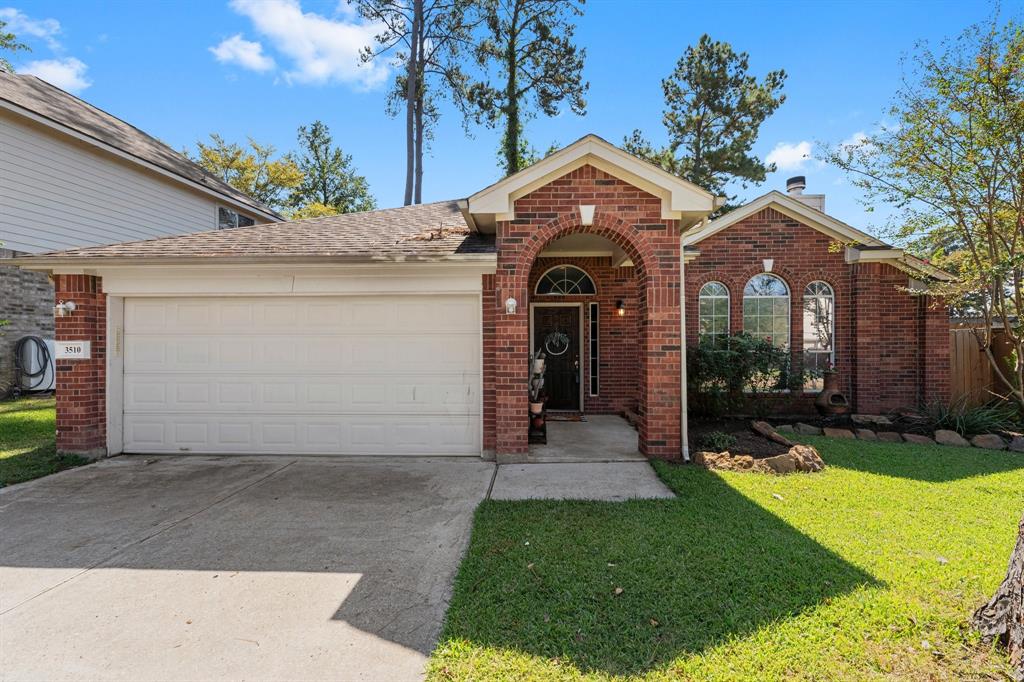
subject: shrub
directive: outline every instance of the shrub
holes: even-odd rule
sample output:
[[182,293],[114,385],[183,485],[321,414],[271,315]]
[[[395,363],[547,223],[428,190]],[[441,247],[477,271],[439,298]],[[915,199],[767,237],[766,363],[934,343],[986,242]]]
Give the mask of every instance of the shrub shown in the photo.
[[717,452],[725,451],[733,447],[737,442],[736,437],[730,434],[719,431],[712,431],[701,436],[699,443],[701,447],[707,450]]
[[802,385],[803,375],[791,368],[791,355],[788,349],[777,347],[764,339],[742,332],[721,342],[703,338],[699,344],[689,347],[687,353],[687,379],[690,408],[700,414],[717,416],[749,406],[757,413],[766,408],[769,401],[763,400],[763,395]]
[[962,435],[973,435],[1013,429],[1019,422],[1017,410],[1015,406],[1001,400],[978,406],[967,406],[967,397],[964,396],[950,403],[934,402],[924,406],[922,414],[928,427],[932,430],[941,429],[953,430]]

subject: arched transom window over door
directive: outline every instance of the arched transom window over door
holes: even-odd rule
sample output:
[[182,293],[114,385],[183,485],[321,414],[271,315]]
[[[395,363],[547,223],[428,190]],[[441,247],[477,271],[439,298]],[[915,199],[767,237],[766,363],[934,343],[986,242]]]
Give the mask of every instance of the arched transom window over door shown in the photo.
[[822,372],[833,368],[835,351],[834,342],[835,312],[833,288],[827,283],[822,281],[813,281],[806,286],[803,297],[803,336],[804,368],[809,372],[804,390],[813,391],[820,391],[823,385]]
[[536,286],[536,295],[592,295],[596,293],[596,287],[590,276],[580,268],[568,265],[554,267],[546,271],[539,280]]
[[790,291],[783,279],[768,273],[761,273],[751,278],[744,289],[743,300],[743,320],[744,330],[754,336],[768,340],[777,347],[784,348],[789,346],[790,324]]

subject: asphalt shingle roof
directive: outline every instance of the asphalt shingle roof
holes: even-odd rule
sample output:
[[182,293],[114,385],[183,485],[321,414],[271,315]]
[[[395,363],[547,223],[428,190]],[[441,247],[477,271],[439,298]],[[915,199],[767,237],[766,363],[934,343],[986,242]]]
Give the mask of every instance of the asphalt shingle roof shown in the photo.
[[242,206],[248,207],[264,214],[277,215],[273,210],[224,182],[170,147],[135,127],[96,107],[34,76],[26,74],[13,74],[0,69],[0,99],[73,130],[180,177],[202,185]]
[[287,258],[319,257],[352,260],[374,260],[431,259],[465,255],[486,255],[495,253],[494,237],[471,232],[455,200],[404,207],[203,232],[132,242],[82,248],[24,257],[22,261],[55,259],[66,260],[88,259],[237,258]]

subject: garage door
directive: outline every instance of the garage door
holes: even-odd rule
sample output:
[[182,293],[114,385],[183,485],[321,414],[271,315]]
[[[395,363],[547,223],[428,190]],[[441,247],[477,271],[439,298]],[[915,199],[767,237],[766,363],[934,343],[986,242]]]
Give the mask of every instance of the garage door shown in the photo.
[[480,453],[480,307],[476,296],[403,296],[322,298],[129,298],[124,301],[124,451],[143,453],[197,452],[212,453],[407,455]]

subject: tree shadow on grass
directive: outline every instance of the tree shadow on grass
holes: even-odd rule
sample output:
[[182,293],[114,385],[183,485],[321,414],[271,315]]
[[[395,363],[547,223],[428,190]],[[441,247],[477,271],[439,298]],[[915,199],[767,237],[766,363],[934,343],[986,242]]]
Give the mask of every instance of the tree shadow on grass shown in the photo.
[[861,587],[878,587],[881,583],[737,492],[716,475],[696,468],[680,468],[672,477],[679,499],[617,503],[537,501],[519,502],[487,501],[478,509],[471,546],[460,570],[441,640],[466,639],[475,645],[511,649],[570,662],[583,671],[637,675],[686,653],[701,652],[733,636],[743,636],[768,623],[791,616]]
[[1024,468],[1024,453],[932,445],[919,445],[907,443],[874,443],[857,440],[851,441],[827,438],[800,437],[800,441],[814,445],[828,465],[880,475],[930,482],[947,482],[1015,470]]

